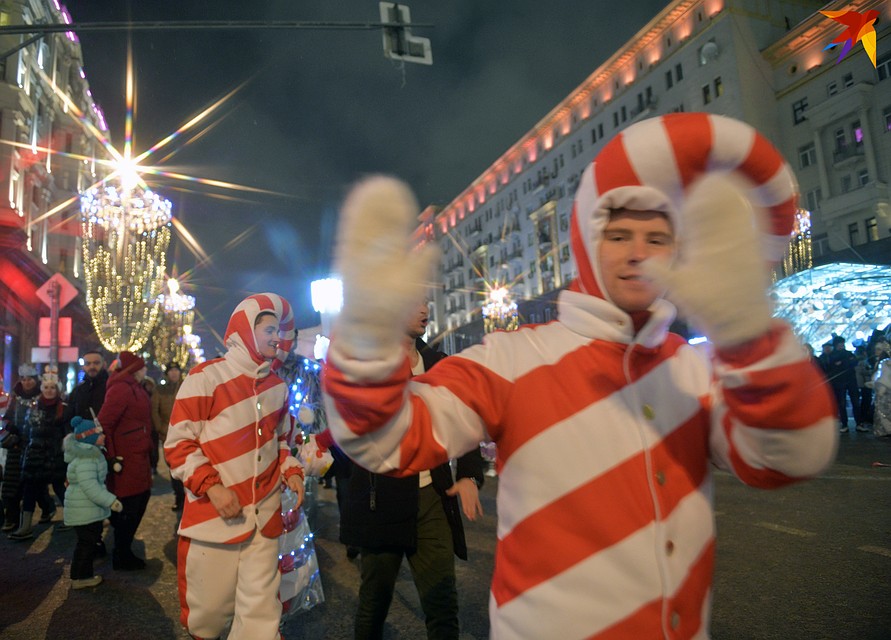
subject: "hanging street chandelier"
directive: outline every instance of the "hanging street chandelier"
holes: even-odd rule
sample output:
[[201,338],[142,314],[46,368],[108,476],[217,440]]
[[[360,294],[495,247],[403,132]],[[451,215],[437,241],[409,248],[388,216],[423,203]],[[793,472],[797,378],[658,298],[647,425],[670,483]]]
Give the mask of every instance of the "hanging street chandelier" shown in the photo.
[[190,358],[191,340],[187,340],[186,336],[191,336],[195,317],[195,297],[180,293],[180,286],[176,278],[171,278],[166,281],[168,293],[159,295],[161,313],[152,340],[154,357],[159,364],[176,363],[182,368],[188,365]]
[[91,189],[81,195],[82,241],[83,265],[87,304],[96,334],[104,347],[114,353],[126,350],[136,352],[145,346],[157,321],[166,265],[166,253],[171,237],[171,203],[140,185],[124,180],[119,187],[106,184]]

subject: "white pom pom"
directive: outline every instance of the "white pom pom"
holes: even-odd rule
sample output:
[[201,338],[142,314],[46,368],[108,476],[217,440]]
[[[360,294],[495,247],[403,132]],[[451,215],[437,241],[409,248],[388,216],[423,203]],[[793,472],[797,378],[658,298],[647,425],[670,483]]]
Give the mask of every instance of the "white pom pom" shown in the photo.
[[310,426],[314,424],[315,418],[315,412],[309,407],[304,405],[299,408],[297,415],[297,418],[301,425],[306,426]]

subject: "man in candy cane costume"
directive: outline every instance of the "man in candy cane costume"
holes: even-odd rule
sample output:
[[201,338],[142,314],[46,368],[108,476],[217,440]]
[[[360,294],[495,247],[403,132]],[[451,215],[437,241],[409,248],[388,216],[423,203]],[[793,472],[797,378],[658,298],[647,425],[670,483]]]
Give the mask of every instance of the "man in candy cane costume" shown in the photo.
[[194,638],[217,638],[231,619],[230,639],[277,639],[282,606],[279,600],[278,537],[284,531],[281,515],[281,485],[284,481],[303,501],[303,470],[289,452],[287,440],[292,424],[287,405],[287,385],[275,373],[289,352],[295,335],[292,311],[287,301],[271,292],[248,297],[237,306],[230,319],[225,335],[226,355],[194,367],[181,386],[173,406],[164,452],[173,476],[184,483],[187,496],[179,529],[178,576],[182,623]]
[[[417,300],[436,257],[427,251],[411,252],[409,236],[417,206],[405,186],[391,179],[375,178],[360,184],[344,203],[336,257],[344,288],[344,305],[329,348],[325,382],[331,430],[345,453],[377,472],[417,473],[471,449],[488,436],[498,444],[498,546],[489,604],[492,638],[707,638],[715,546],[711,465],[727,469],[749,485],[771,489],[818,474],[832,462],[837,444],[833,404],[822,377],[784,323],[772,319],[765,291],[769,276],[764,258],[780,258],[798,198],[792,172],[771,144],[749,126],[724,117],[693,113],[669,115],[637,123],[610,141],[583,174],[575,198],[570,238],[580,276],[558,299],[558,321],[487,336],[485,343],[448,359],[431,372],[412,380],[405,359],[392,357],[403,317]],[[676,308],[661,297],[665,290],[681,312],[707,334],[716,349],[711,361],[668,329]],[[769,225],[760,243],[753,205],[767,210]],[[750,182],[743,190],[723,178],[697,179],[718,174],[738,174]]]

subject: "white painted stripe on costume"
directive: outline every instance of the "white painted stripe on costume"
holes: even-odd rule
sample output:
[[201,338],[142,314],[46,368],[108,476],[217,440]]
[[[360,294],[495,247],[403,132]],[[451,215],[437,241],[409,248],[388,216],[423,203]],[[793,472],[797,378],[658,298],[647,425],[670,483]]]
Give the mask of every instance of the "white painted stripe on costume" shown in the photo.
[[[666,590],[672,597],[677,596],[686,579],[690,568],[697,562],[714,538],[716,533],[712,510],[711,492],[712,486],[712,475],[708,472],[699,488],[690,492],[680,501],[658,529],[658,539],[655,555],[665,564],[667,581]],[[666,550],[666,546],[670,541],[673,545],[670,554]]]
[[[515,526],[537,511],[643,451],[644,447],[653,448],[666,436],[700,410],[699,396],[707,389],[708,374],[704,367],[701,376],[689,375],[690,359],[700,360],[694,349],[684,349],[652,370],[645,377],[544,430],[515,451],[501,472],[498,500],[499,506],[498,537],[504,539]],[[642,418],[643,403],[659,409],[652,421],[648,422]],[[628,429],[629,421],[640,422],[647,436],[647,444],[642,443],[638,429]],[[561,469],[546,482],[540,480],[540,469]],[[554,447],[553,442],[574,442],[572,448]],[[673,376],[673,369],[684,369],[688,375]],[[547,389],[539,391],[547,396]]]
[[761,207],[771,207],[784,203],[794,195],[796,182],[788,164],[784,162],[773,176],[761,185],[756,186],[749,191],[749,196],[754,204]]
[[655,188],[668,196],[672,202],[681,202],[683,187],[673,146],[669,138],[662,117],[638,122],[631,130],[626,131],[623,140],[625,150],[631,165],[643,185]]
[[735,120],[712,115],[708,117],[712,130],[713,140],[712,147],[706,167],[706,172],[715,171],[729,172],[738,168],[748,157],[755,142],[756,134],[754,129]]
[[[769,371],[777,367],[785,366],[799,362],[806,361],[809,357],[786,323],[782,323],[784,328],[772,353],[752,364],[740,368],[731,367],[718,358],[715,359],[716,365],[716,373],[723,387],[732,390],[749,384],[751,373],[762,371]],[[774,319],[773,324],[782,322]]]
[[[769,469],[780,472],[793,478],[806,478],[820,473],[834,460],[838,437],[835,426],[835,416],[827,416],[808,427],[794,430],[782,429],[769,429],[746,426],[734,421],[732,433],[733,446],[746,465],[754,469]],[[826,456],[827,449],[832,454]]]
[[[535,586],[497,609],[496,617],[492,621],[491,638],[501,640],[511,640],[517,638],[559,638],[563,640],[578,640],[590,637],[632,614],[643,605],[662,596],[661,584],[654,557],[656,545],[655,526],[651,523],[617,544],[575,565],[548,581]],[[592,593],[592,576],[596,576],[598,585],[611,585],[609,589]]]
[[452,357],[464,359],[477,363],[508,382],[514,382],[539,367],[553,364],[586,343],[577,335],[570,332],[560,323],[553,322],[548,324],[532,326],[515,332],[495,333],[486,337],[484,344],[473,346]]

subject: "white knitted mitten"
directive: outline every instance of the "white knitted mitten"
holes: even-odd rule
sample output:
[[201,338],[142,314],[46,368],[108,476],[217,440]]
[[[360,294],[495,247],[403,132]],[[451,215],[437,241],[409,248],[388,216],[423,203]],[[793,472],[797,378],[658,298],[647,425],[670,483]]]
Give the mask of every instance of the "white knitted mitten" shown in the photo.
[[343,282],[343,306],[333,329],[331,347],[337,356],[360,361],[401,360],[401,342],[405,335],[411,314],[422,300],[431,281],[432,269],[439,256],[435,247],[428,245],[417,251],[412,250],[411,233],[417,223],[418,205],[408,186],[392,177],[375,176],[358,183],[349,194],[341,210],[335,258],[335,268]]
[[691,188],[681,214],[683,229],[679,239],[680,261],[673,267],[661,260],[648,260],[643,265],[646,274],[668,290],[666,296],[686,319],[704,332],[717,347],[730,347],[742,344],[767,332],[771,321],[771,308],[766,293],[769,282],[769,268],[761,253],[760,224],[762,212],[755,209],[743,194],[742,185],[734,178],[724,175],[714,175],[705,178]]

